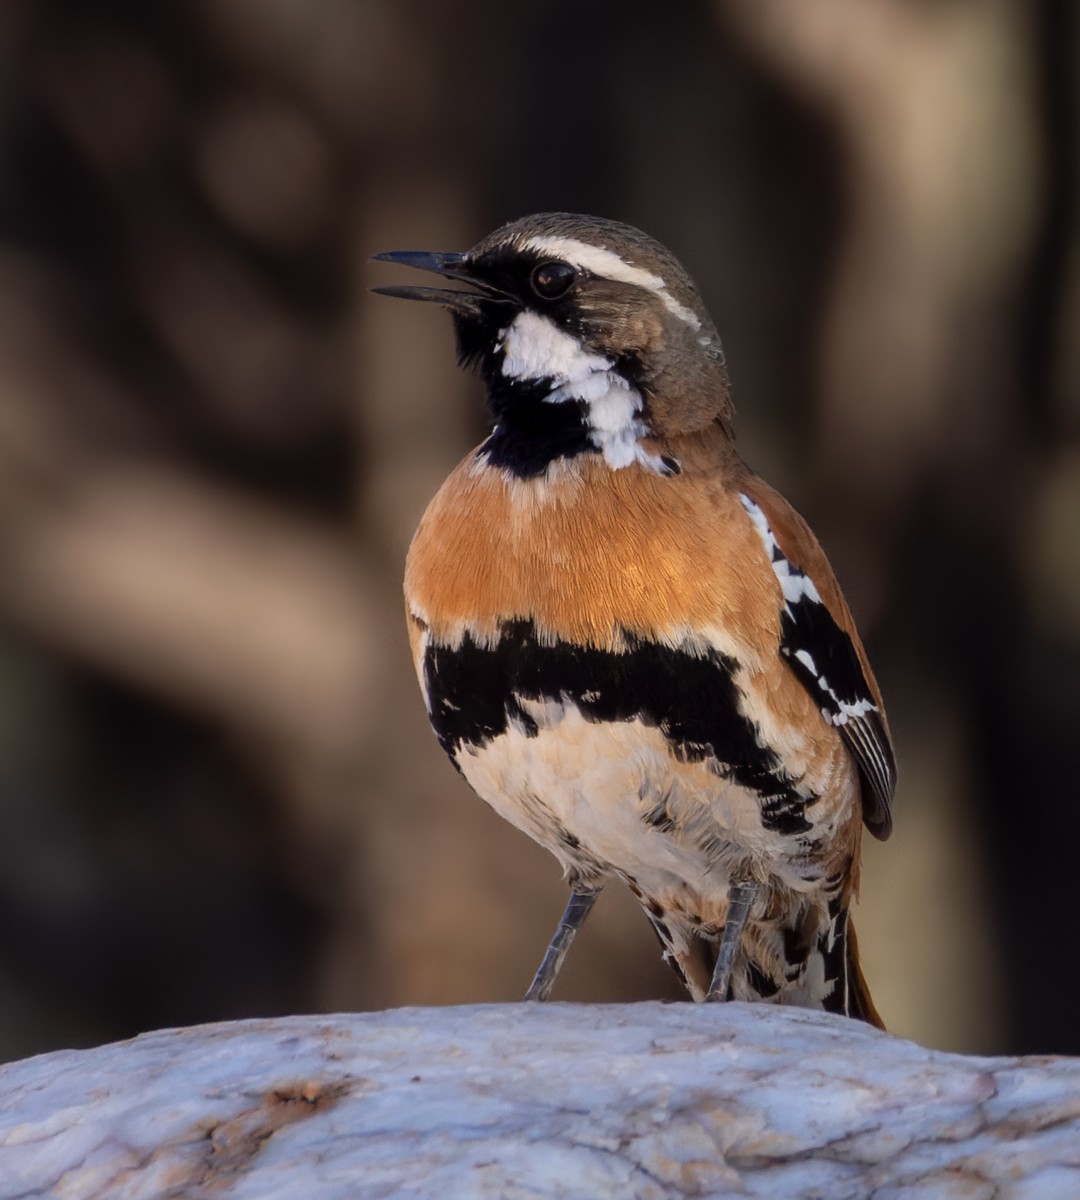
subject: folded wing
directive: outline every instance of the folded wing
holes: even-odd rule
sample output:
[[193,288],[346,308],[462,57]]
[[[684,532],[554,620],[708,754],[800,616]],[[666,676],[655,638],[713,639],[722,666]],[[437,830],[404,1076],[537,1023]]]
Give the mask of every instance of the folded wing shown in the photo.
[[742,505],[763,543],[780,586],[782,597],[780,650],[796,677],[816,700],[825,719],[837,728],[854,756],[864,781],[863,814],[866,827],[882,841],[890,835],[892,826],[891,806],[896,782],[896,765],[881,698],[849,611],[824,554],[808,526],[778,494],[754,476],[739,495]]

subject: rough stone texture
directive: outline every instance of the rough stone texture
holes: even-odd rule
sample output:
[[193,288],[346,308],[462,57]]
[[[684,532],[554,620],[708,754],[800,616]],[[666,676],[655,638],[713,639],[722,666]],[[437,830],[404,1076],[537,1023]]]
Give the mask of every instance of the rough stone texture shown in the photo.
[[247,1021],[160,1032],[92,1050],[53,1053],[0,1068],[0,1200],[187,1197],[341,1200],[358,1197],[642,1198],[720,1196],[932,1200],[997,1197],[1051,1200],[1080,1196],[1080,1059],[971,1059],[932,1051],[835,1016],[762,1006],[647,1003],[621,1006],[505,1005]]

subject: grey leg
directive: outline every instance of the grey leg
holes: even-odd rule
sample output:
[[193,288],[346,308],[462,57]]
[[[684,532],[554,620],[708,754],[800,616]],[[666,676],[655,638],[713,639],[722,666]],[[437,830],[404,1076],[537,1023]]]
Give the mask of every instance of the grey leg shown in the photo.
[[553,936],[540,966],[524,998],[527,1001],[542,1001],[547,999],[573,939],[598,897],[599,890],[582,890],[572,889],[568,904]]
[[734,883],[730,886],[728,915],[723,929],[718,955],[706,1001],[727,1001],[735,957],[758,889],[756,883]]

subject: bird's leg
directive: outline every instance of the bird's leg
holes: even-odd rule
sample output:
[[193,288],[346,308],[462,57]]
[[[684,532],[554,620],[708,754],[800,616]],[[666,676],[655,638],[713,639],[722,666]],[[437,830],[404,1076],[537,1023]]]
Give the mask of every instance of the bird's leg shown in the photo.
[[756,884],[749,882],[733,882],[729,890],[728,909],[711,983],[705,1001],[727,1001],[735,957],[758,889]]
[[547,999],[575,935],[593,906],[599,893],[599,889],[581,889],[574,887],[571,892],[570,898],[538,970],[524,998],[527,1001],[542,1001]]

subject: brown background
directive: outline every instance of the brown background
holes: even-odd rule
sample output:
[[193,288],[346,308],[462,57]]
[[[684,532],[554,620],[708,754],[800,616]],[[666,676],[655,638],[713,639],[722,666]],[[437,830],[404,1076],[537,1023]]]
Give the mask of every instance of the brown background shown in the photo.
[[[680,4],[398,0],[190,0],[180,3],[3,0],[0,32],[0,1058],[119,1037],[162,1025],[258,1014],[516,998],[523,991],[565,897],[555,864],[470,796],[429,735],[406,653],[399,594],[403,552],[425,501],[483,428],[478,385],[454,370],[448,319],[365,292],[397,275],[367,260],[383,248],[465,249],[502,220],[551,208],[603,213],[644,227],[682,256],[710,302],[732,364],[743,454],[812,520],[846,586],[889,701],[902,769],[894,840],[868,849],[859,929],[878,1003],[893,1029],[945,1048],[1080,1051],[1075,1011],[1080,677],[1080,250],[1076,187],[1078,28],[1074,5],[1046,0],[724,0]],[[610,888],[559,985],[561,997],[604,1000],[676,994],[642,915]]]

